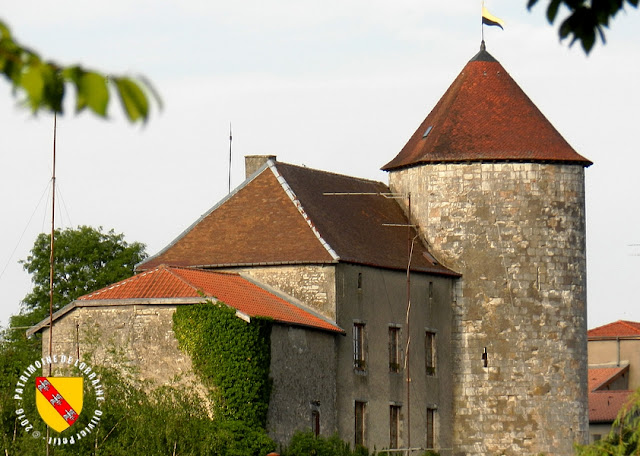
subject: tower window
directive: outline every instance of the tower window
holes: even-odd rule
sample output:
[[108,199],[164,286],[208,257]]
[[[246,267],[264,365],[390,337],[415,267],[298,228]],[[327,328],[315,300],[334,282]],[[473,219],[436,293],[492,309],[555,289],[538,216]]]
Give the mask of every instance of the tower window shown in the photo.
[[312,431],[316,437],[319,436],[320,432],[320,412],[317,410],[313,410],[311,414],[311,421]]

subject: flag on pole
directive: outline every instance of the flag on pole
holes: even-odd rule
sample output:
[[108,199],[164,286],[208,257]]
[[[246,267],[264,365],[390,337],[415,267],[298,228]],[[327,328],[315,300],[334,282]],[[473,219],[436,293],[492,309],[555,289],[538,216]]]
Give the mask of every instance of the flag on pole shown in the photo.
[[504,30],[503,28],[504,22],[504,21],[494,16],[485,8],[484,3],[482,6],[482,23],[486,25],[493,26],[497,26]]

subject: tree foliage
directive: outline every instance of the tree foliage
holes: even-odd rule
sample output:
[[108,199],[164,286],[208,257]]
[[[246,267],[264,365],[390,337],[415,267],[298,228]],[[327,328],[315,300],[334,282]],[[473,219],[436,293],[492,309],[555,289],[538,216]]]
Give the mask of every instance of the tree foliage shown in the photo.
[[97,71],[85,68],[79,65],[64,66],[52,61],[45,61],[35,52],[19,43],[14,39],[8,26],[0,20],[0,71],[13,87],[14,93],[19,92],[24,96],[24,103],[35,113],[42,109],[58,113],[63,113],[63,102],[68,86],[74,87],[76,95],[75,109],[77,113],[87,109],[102,117],[106,117],[112,91],[118,95],[126,116],[130,122],[147,121],[149,114],[149,99],[153,98],[161,107],[161,101],[150,82],[143,77],[134,78],[126,76],[101,74]]
[[[78,297],[129,277],[133,274],[135,265],[146,258],[145,245],[138,242],[126,243],[123,234],[117,234],[112,230],[104,232],[101,227],[96,229],[88,226],[80,226],[76,229],[70,228],[62,230],[56,230],[54,236],[54,311],[69,303]],[[27,258],[21,262],[24,269],[32,275],[33,289],[23,300],[23,310],[39,319],[43,318],[49,313],[50,235],[42,233],[37,238]],[[39,320],[29,322],[33,324]]]
[[359,446],[352,451],[349,444],[343,441],[336,434],[330,437],[316,436],[310,431],[304,432],[297,432],[292,438],[282,456],[305,456],[309,455],[324,456],[369,456],[369,452],[365,447]]
[[[198,397],[191,392],[177,387],[164,387],[153,389],[135,382],[118,370],[94,366],[104,386],[107,397],[99,424],[88,436],[71,444],[53,447],[53,453],[59,456],[85,455],[90,456],[174,455],[195,456],[264,456],[275,448],[275,444],[268,437],[264,431],[253,429],[240,422],[211,420]],[[15,407],[3,407],[0,411],[3,426],[2,443],[3,454],[26,456],[44,454],[45,444],[42,439],[35,439],[28,433],[22,431],[16,423]],[[83,411],[74,426],[61,434],[53,433],[56,437],[72,437],[87,425],[92,417],[91,411],[96,409],[95,397],[91,394],[89,382],[85,382],[85,389]],[[25,410],[28,416],[37,418],[38,414],[31,399]],[[30,394],[35,396],[35,388],[30,388]]]
[[578,446],[576,452],[578,456],[593,456],[608,455],[617,456],[640,455],[640,388],[630,398],[628,402],[622,407],[617,417],[612,426],[612,430],[606,438],[585,446]]
[[[549,0],[546,13],[549,23],[553,24],[557,18],[559,9],[563,6],[569,10],[569,15],[561,22],[558,32],[561,40],[569,37],[572,46],[576,41],[580,42],[587,55],[594,46],[598,35],[603,43],[606,43],[604,29],[608,28],[610,20],[614,18],[627,5],[637,8],[639,0]],[[539,0],[528,0],[527,6],[530,10]]]

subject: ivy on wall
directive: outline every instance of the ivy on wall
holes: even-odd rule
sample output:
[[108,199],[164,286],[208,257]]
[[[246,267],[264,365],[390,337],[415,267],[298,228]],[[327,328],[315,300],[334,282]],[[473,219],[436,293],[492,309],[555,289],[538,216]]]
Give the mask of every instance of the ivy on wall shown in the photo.
[[181,349],[190,355],[195,373],[210,391],[215,418],[232,421],[240,421],[251,427],[265,428],[272,382],[269,377],[271,321],[263,318],[252,318],[249,324],[235,315],[235,310],[222,303],[207,302],[190,306],[179,306],[173,316],[173,329]]

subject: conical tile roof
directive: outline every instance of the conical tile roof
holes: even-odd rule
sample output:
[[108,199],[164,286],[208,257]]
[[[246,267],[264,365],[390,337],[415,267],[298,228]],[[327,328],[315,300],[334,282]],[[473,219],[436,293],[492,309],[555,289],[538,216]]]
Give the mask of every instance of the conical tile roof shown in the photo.
[[556,162],[573,163],[589,166],[591,162],[577,153],[551,124],[495,58],[486,51],[483,42],[480,52],[472,58],[397,156],[382,168],[387,171],[427,163],[497,161],[540,162]]

